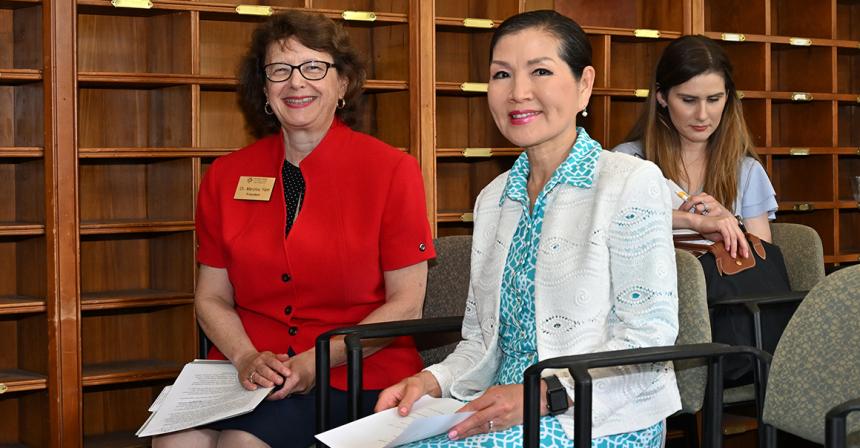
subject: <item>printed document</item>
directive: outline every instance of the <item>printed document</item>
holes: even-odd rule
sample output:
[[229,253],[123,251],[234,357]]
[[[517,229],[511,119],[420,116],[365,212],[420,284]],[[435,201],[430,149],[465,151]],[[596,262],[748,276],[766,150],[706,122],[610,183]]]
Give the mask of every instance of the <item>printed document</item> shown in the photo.
[[415,402],[410,414],[404,418],[399,415],[396,408],[391,408],[317,435],[316,438],[331,448],[385,448],[394,447],[447,432],[452,427],[469,417],[473,412],[456,413],[465,403],[449,398],[434,398],[425,396]]
[[196,360],[185,365],[172,387],[167,385],[150,408],[152,414],[135,435],[145,437],[187,429],[250,412],[268,395],[272,388],[259,388],[253,391],[245,390],[239,382],[236,368],[228,361]]

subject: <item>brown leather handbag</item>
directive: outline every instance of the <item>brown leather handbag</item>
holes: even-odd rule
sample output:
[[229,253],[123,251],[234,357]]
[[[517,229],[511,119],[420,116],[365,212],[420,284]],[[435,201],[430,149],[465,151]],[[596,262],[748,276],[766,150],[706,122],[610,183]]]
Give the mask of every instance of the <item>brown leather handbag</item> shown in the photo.
[[[743,304],[737,304],[737,299],[755,299],[760,297],[785,295],[791,292],[787,271],[782,254],[778,247],[747,233],[746,238],[752,250],[749,258],[732,258],[721,242],[710,244],[695,243],[690,240],[701,240],[706,239],[698,234],[676,235],[674,243],[677,248],[689,251],[697,255],[705,275],[708,303],[711,308],[712,341],[736,345],[756,346],[752,316]],[[796,307],[796,303],[777,304],[761,308],[762,330],[762,344],[760,348],[772,353],[787,323]],[[745,384],[751,381],[753,367],[752,360],[744,358],[726,358],[723,365],[726,384],[730,386]],[[720,303],[734,298],[736,305]]]

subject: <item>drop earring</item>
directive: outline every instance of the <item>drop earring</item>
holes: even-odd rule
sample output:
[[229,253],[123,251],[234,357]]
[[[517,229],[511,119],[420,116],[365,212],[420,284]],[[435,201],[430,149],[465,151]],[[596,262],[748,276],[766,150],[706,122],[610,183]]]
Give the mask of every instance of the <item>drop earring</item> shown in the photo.
[[266,101],[264,107],[264,112],[268,115],[272,115],[273,113],[273,112],[268,101]]
[[582,117],[587,117],[588,115],[587,109],[583,109],[581,113]]

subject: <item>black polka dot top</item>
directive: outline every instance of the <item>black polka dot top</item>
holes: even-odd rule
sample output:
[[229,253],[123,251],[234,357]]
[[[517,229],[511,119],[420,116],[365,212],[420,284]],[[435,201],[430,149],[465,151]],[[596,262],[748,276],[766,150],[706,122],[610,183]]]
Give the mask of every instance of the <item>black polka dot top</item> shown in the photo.
[[291,163],[285,160],[282,167],[282,175],[284,196],[286,207],[286,216],[287,218],[285,232],[287,236],[300,210],[305,191],[305,182],[302,174],[299,168]]

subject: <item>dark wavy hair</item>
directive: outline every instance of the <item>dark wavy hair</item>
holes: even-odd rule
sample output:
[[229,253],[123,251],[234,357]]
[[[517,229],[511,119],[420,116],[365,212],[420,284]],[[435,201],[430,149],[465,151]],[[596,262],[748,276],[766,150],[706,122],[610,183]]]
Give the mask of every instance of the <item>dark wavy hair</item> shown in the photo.
[[253,33],[250,45],[240,64],[238,76],[238,101],[246,121],[246,126],[254,137],[259,138],[278,132],[281,126],[275,115],[265,114],[264,109],[266,98],[264,92],[266,80],[263,68],[268,48],[271,44],[294,37],[305,46],[314,50],[330,54],[333,58],[338,74],[348,80],[347,90],[344,96],[347,106],[336,110],[335,115],[348,125],[353,126],[357,123],[359,115],[359,99],[366,76],[366,70],[357,50],[352,46],[348,34],[339,24],[320,14],[294,10],[289,10],[274,15],[257,27]]
[[577,22],[553,10],[537,10],[518,14],[507,19],[495,30],[490,43],[490,62],[492,62],[493,51],[498,42],[502,37],[528,29],[536,29],[546,31],[559,40],[559,56],[567,63],[577,80],[581,78],[584,68],[592,65],[592,47],[585,33]]

